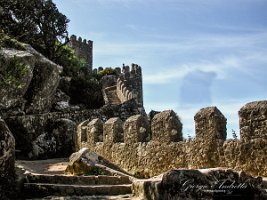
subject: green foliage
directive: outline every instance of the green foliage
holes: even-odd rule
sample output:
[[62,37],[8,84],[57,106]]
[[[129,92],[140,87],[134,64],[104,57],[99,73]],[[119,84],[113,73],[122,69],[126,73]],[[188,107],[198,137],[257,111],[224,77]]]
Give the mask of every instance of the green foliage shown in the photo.
[[[63,76],[68,76],[73,77],[77,76],[82,67],[82,65],[79,60],[75,54],[74,50],[69,47],[69,46],[65,44],[66,45],[61,46],[60,50],[57,52],[58,56],[58,65],[59,63],[62,67],[63,65]],[[60,46],[61,44],[60,42],[56,42],[56,46]]]
[[[69,21],[66,16],[59,12],[55,4],[50,0],[0,0],[0,32],[4,31],[3,32],[13,37],[19,41],[30,44],[35,49],[40,52],[51,60],[59,64],[58,61],[58,57],[61,57],[59,52],[64,44],[68,42],[67,24]],[[57,45],[56,46],[57,42],[64,43],[61,45]]]
[[25,50],[25,48],[22,43],[21,43],[14,39],[3,33],[0,33],[0,48],[13,48],[19,50]]
[[4,59],[0,59],[0,68],[1,66],[0,75],[0,84],[2,87],[13,86],[11,87],[16,87],[17,89],[21,89],[24,85],[23,86],[24,83],[20,80],[27,74],[28,70],[28,69],[25,63],[22,63],[18,58],[14,56],[15,57],[8,62],[4,62],[6,61]]
[[98,74],[101,78],[102,77],[106,75],[115,75],[116,73],[116,71],[110,67],[108,67],[98,72]]
[[88,75],[84,77],[74,77],[71,81],[70,88],[68,92],[65,92],[71,97],[70,102],[72,104],[82,104],[86,105],[87,108],[99,108],[104,105],[104,102],[102,94],[102,87],[99,81],[89,75]]

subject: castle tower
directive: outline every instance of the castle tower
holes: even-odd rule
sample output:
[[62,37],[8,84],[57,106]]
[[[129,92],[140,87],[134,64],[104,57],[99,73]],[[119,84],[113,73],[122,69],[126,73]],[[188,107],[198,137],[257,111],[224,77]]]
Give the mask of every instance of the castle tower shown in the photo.
[[81,37],[78,38],[74,35],[73,34],[70,38],[69,46],[75,51],[75,53],[79,59],[83,59],[86,63],[86,66],[89,72],[91,72],[93,67],[93,41],[89,40],[87,41],[85,38],[83,41]]

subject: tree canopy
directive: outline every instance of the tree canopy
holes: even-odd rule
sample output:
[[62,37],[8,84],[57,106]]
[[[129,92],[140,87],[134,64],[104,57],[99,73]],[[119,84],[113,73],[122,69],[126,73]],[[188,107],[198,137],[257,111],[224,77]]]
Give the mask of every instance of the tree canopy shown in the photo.
[[62,54],[62,49],[64,45],[68,42],[68,35],[67,26],[69,19],[63,14],[59,12],[55,4],[50,0],[0,0],[0,30],[5,33],[13,37],[22,42],[28,43],[37,50],[43,54],[51,60],[59,64],[58,61],[60,62]]

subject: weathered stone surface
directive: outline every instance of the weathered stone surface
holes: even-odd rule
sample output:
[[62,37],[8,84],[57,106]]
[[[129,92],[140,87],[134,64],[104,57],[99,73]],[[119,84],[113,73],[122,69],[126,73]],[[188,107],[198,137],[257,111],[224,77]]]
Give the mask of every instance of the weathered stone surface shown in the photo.
[[[42,114],[37,114],[18,116],[10,116],[5,118],[5,120],[13,134],[16,140],[16,149],[21,151],[20,158],[28,158],[29,153],[33,150],[33,146],[32,142],[36,140],[38,136],[44,133],[48,133],[52,136],[53,129],[53,125],[57,120],[62,118],[71,120],[78,124],[87,119],[90,121],[93,119],[98,118],[104,121],[112,117],[119,117],[122,119],[128,118],[131,114],[139,114],[140,112],[136,109],[134,100],[132,101],[126,102],[121,105],[117,105],[105,107],[103,107],[100,109],[89,110],[89,109],[79,111],[59,112],[53,112]],[[81,149],[81,134],[76,135],[74,130],[73,135],[76,137],[74,142],[77,150]],[[87,133],[85,130],[82,141],[87,141]],[[63,135],[66,133],[63,131]],[[103,137],[103,134],[100,135]]]
[[190,142],[186,147],[187,157],[188,162],[189,160],[189,168],[207,168],[220,166],[219,159],[220,151],[224,141],[226,140],[226,119],[220,111],[215,107],[206,107],[208,108],[203,108],[198,111],[194,117],[195,121],[196,138]]
[[[30,46],[25,44],[21,44],[24,49],[23,51],[14,49],[2,49],[0,53],[1,76],[0,84],[2,85],[0,92],[1,92],[0,109],[4,114],[11,115],[16,115],[23,114],[24,110],[28,113],[40,113],[49,111],[53,105],[56,89],[58,85],[60,76],[59,75],[62,70],[62,68],[46,58],[35,50]],[[9,67],[9,63],[13,65],[13,68]]]
[[161,142],[173,142],[182,141],[182,124],[179,119],[175,112],[171,110],[167,110],[155,115],[152,120],[151,124],[152,138],[153,140],[157,140]]
[[[114,163],[128,172],[139,177],[151,177],[173,168],[188,168],[192,169],[218,167],[228,167],[238,170],[242,170],[256,176],[267,176],[267,162],[266,151],[267,141],[263,138],[252,139],[246,142],[237,140],[238,139],[225,141],[226,122],[225,118],[218,109],[213,107],[202,109],[196,114],[196,123],[197,137],[192,139],[176,142],[171,142],[167,143],[162,140],[138,141],[138,136],[141,119],[140,115],[130,117],[125,123],[123,133],[125,139],[124,143],[117,143],[111,140],[107,143],[100,142],[91,144],[85,141],[81,147],[86,147]],[[106,130],[106,134],[114,134],[113,119],[108,123],[110,124]],[[151,129],[154,130],[164,126],[160,123],[160,119],[156,124],[152,119]],[[167,113],[163,111],[163,116]]]
[[40,135],[33,141],[32,146],[32,150],[28,155],[29,158],[34,159],[45,159],[55,157],[65,157],[69,155],[74,152],[75,148],[74,140],[76,128],[76,123],[71,120],[62,118],[63,119],[59,119],[54,122],[52,122],[51,127],[48,133],[44,133]]
[[224,156],[220,159],[223,165],[237,170],[242,170],[251,174],[255,176],[266,176],[267,174],[267,165],[266,167],[267,159],[266,155],[267,149],[267,140],[265,139],[257,138],[249,141],[243,142],[245,141],[231,140],[224,143],[223,148]]
[[65,171],[65,174],[78,175],[97,175],[93,173],[100,173],[99,175],[108,174],[110,173],[108,172],[102,168],[96,165],[99,161],[98,155],[95,153],[91,151],[90,152],[88,148],[82,148],[82,149],[75,153],[73,153],[70,157],[70,161]]
[[103,121],[99,119],[93,119],[87,126],[87,136],[89,144],[93,145],[94,143],[99,142],[103,142]]
[[206,140],[214,139],[219,140],[225,141],[227,133],[226,132],[226,119],[223,114],[219,111],[217,107],[206,107],[208,108],[203,108],[198,112],[196,114],[194,118],[195,122],[196,137],[199,138]]
[[264,191],[262,187],[262,182],[261,178],[255,178],[248,175],[243,172],[238,172],[228,169],[212,168],[214,169],[192,170],[186,170],[182,169],[169,171],[163,174],[162,180],[159,183],[160,176],[154,179],[133,181],[134,196],[143,199],[165,200],[184,199],[188,200],[191,199],[209,200],[216,199],[242,199],[246,200],[255,199],[257,200],[264,199]]
[[[0,110],[3,110],[7,112],[11,111],[6,109],[13,109],[18,106],[17,111],[23,111],[24,109],[25,99],[24,101],[23,97],[27,90],[32,79],[33,75],[33,70],[35,66],[36,59],[33,54],[26,51],[20,51],[13,49],[0,49],[0,65],[1,69],[0,74],[1,75],[0,82]],[[9,67],[9,65],[13,65]]]
[[29,158],[34,159],[40,158],[42,159],[46,159],[56,154],[56,140],[54,136],[48,133],[44,133],[40,135],[32,142],[32,150],[28,155]]
[[55,102],[53,106],[53,110],[58,111],[67,112],[65,111],[70,111],[70,103],[69,105],[70,98],[69,96],[59,89],[56,92],[55,96],[55,100],[54,100]]
[[72,154],[69,159],[70,161],[65,171],[65,174],[77,175],[81,175],[89,173],[90,170],[92,170],[92,166],[96,166],[95,165],[98,160],[98,156],[95,153],[91,152],[86,148],[82,148],[81,150]]
[[113,118],[110,118],[109,120],[105,122],[103,129],[104,138],[103,139],[104,143],[110,144],[114,143],[123,142],[123,128],[122,130],[123,124],[120,118],[116,117]]
[[74,144],[75,139],[76,123],[69,119],[63,118],[57,120],[53,123],[52,132],[53,137],[55,137],[56,143],[56,152],[55,156],[59,156],[63,157],[68,156],[75,151],[75,142]]
[[256,101],[247,104],[241,108],[239,112],[240,122],[240,137],[241,141],[247,141],[251,139],[259,138],[263,138],[267,139],[267,101]]
[[147,117],[140,115],[134,115],[127,119],[124,124],[124,142],[130,144],[130,143],[147,142],[149,141],[151,137],[150,132],[150,128],[149,123]]
[[25,96],[26,100],[27,98],[26,111],[28,113],[41,113],[50,111],[54,102],[55,95],[60,79],[60,74],[62,70],[62,67],[57,65],[43,56],[32,48],[28,46],[27,50],[35,55],[36,59],[35,66],[33,72],[33,77],[28,90]]
[[0,199],[8,199],[8,196],[15,190],[10,190],[10,188],[14,187],[15,175],[15,142],[14,138],[12,134],[5,123],[1,118],[0,120]]

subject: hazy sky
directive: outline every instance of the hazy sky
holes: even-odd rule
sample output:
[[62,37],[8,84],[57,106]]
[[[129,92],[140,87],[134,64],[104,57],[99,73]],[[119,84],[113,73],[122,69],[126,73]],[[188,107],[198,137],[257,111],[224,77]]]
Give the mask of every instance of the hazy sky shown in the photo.
[[143,70],[144,104],[147,113],[152,109],[156,110],[173,109],[181,118],[184,125],[184,136],[194,135],[194,115],[200,108],[208,106],[217,106],[228,119],[228,136],[231,136],[231,129],[238,131],[238,110],[247,102],[258,100],[267,99],[267,0],[54,0],[60,11],[71,20],[69,24],[69,33],[94,41],[94,67],[115,67],[133,63],[141,65]]

